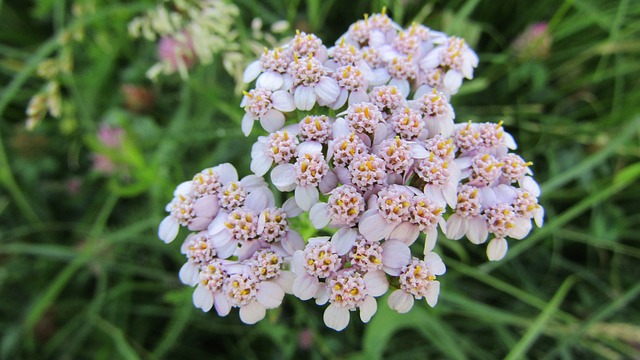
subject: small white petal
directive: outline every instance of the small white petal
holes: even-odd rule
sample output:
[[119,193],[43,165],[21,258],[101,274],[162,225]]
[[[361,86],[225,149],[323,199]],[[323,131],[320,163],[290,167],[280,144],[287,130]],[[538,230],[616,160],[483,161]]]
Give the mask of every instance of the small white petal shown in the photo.
[[366,240],[371,241],[378,241],[387,238],[395,226],[393,224],[389,224],[381,215],[376,212],[376,213],[372,215],[365,218],[361,218],[358,228],[360,233],[364,236]]
[[412,142],[410,144],[412,157],[415,159],[423,159],[428,157],[430,153],[431,152],[427,151],[423,145],[418,143]]
[[292,94],[287,91],[280,90],[274,92],[271,97],[272,104],[275,109],[282,112],[291,112],[295,110],[295,104],[294,99]]
[[213,294],[214,302],[214,306],[218,315],[222,317],[228,315],[231,309],[231,305],[229,299],[221,292],[214,292]]
[[338,255],[344,255],[348,253],[351,249],[355,243],[357,235],[357,231],[352,228],[341,228],[333,235],[330,242],[334,245]]
[[444,263],[439,255],[433,252],[431,252],[425,255],[425,261],[427,264],[431,272],[436,275],[442,275],[447,272],[446,271],[446,267]]
[[294,93],[294,101],[297,109],[306,111],[310,110],[314,107],[316,100],[316,96],[315,91],[313,87],[298,86]]
[[329,212],[327,203],[320,202],[316,204],[311,208],[309,213],[309,217],[313,225],[316,229],[320,229],[324,227],[328,224],[331,219],[331,216]]
[[317,203],[319,198],[319,194],[318,190],[315,186],[311,185],[307,185],[305,186],[297,186],[295,189],[295,198],[298,205],[301,209],[305,211],[309,211],[313,205]]
[[349,91],[345,89],[341,89],[339,94],[335,101],[333,103],[329,104],[329,107],[334,110],[340,109],[346,103],[348,98],[349,98]]
[[535,222],[538,227],[542,227],[544,223],[544,216],[545,212],[543,207],[542,206],[538,206],[534,213],[534,218]]
[[286,252],[292,255],[295,251],[304,249],[305,243],[301,235],[297,231],[290,229],[285,237],[281,241],[283,247]]
[[292,288],[293,282],[295,279],[295,275],[292,271],[282,270],[279,275],[274,281],[281,287],[286,294],[292,294]]
[[293,164],[278,164],[271,172],[271,179],[273,184],[278,190],[287,192],[295,189],[295,172]]
[[513,150],[517,149],[517,145],[512,135],[506,132],[504,132],[502,137],[504,142],[505,146],[510,149]]
[[283,87],[284,83],[284,79],[282,75],[276,72],[272,71],[268,71],[261,74],[258,78],[256,83],[256,87],[270,90],[274,91],[279,89]]
[[218,197],[215,195],[206,195],[196,200],[193,206],[194,211],[197,217],[204,217],[212,219],[216,216],[220,208],[218,201]]
[[192,181],[185,181],[178,185],[174,191],[173,195],[176,197],[180,195],[185,196],[191,195],[190,194],[192,190]]
[[245,136],[249,136],[252,130],[255,119],[254,120],[253,116],[246,112],[242,119],[241,125],[241,129],[243,133]]
[[377,310],[377,303],[374,297],[370,296],[366,296],[364,300],[362,305],[360,305],[360,317],[363,323],[367,323],[370,320]]
[[271,309],[276,308],[281,304],[285,294],[283,290],[279,285],[274,282],[270,281],[264,281],[260,283],[260,287],[256,295],[256,299],[267,309]]
[[201,308],[204,312],[208,312],[213,306],[214,299],[212,293],[207,289],[204,286],[198,285],[194,291],[192,298],[194,304],[197,308]]
[[401,314],[409,312],[413,306],[414,302],[414,297],[408,293],[407,293],[402,290],[398,289],[391,293],[389,297],[387,302],[390,308],[396,311]]
[[158,233],[159,238],[166,243],[172,242],[176,237],[179,231],[179,222],[175,218],[171,216],[166,216],[162,221],[159,226]]
[[531,220],[528,218],[520,217],[515,219],[515,226],[509,230],[509,236],[516,239],[523,239],[528,235],[531,230],[532,226]]
[[243,74],[243,82],[247,83],[251,82],[256,79],[263,69],[260,61],[258,60],[255,61],[248,65]]
[[324,283],[319,286],[318,290],[314,296],[315,298],[315,303],[318,305],[323,305],[329,301],[330,294],[327,286]]
[[443,83],[446,89],[449,93],[453,94],[457,93],[457,92],[462,84],[462,74],[455,70],[448,70],[444,77]]
[[266,308],[257,301],[254,301],[250,303],[241,307],[239,313],[241,321],[247,324],[254,324],[263,319],[266,314]]
[[299,156],[307,154],[321,154],[322,152],[322,145],[320,142],[314,141],[306,141],[301,143],[297,146],[296,151],[298,155]]
[[390,239],[398,240],[408,245],[413,244],[420,234],[420,230],[418,226],[407,222],[402,222],[401,224],[395,227],[389,236]]
[[349,106],[360,103],[369,101],[369,96],[366,91],[362,90],[357,90],[359,91],[354,91],[349,95],[348,102]]
[[408,246],[400,241],[394,240],[388,240],[383,242],[381,246],[383,250],[382,262],[384,266],[395,269],[399,269],[408,264],[411,260],[411,252]]
[[274,109],[270,109],[264,116],[260,118],[260,123],[264,130],[271,133],[281,129],[285,122],[285,118],[283,114],[279,111]]
[[386,293],[389,287],[388,279],[383,271],[377,270],[373,270],[366,273],[363,278],[368,293],[373,296],[376,297],[380,296]]
[[432,307],[436,306],[437,303],[440,290],[440,282],[438,281],[432,281],[427,287],[426,294],[425,298],[426,298],[427,303]]
[[316,293],[320,284],[317,278],[304,273],[295,278],[292,287],[292,291],[295,296],[302,300],[307,300],[313,297]]
[[192,286],[198,284],[198,276],[199,270],[197,266],[190,262],[186,262],[181,268],[179,272],[179,277],[182,283],[186,285]]
[[325,106],[333,102],[337,99],[340,94],[340,88],[336,80],[327,76],[322,77],[315,87],[317,97],[319,105]]
[[409,95],[410,91],[410,85],[408,80],[404,79],[400,79],[392,78],[389,83],[389,85],[392,85],[397,87],[399,91],[405,98]]
[[250,166],[251,171],[255,173],[258,176],[262,176],[266,174],[270,169],[272,164],[272,159],[265,153],[267,152],[262,152],[252,156],[252,160]]
[[214,167],[215,172],[217,173],[222,184],[226,185],[227,183],[238,181],[238,176],[237,171],[233,165],[229,163],[224,163]]
[[334,304],[330,304],[325,310],[323,315],[323,319],[327,327],[339,331],[343,330],[348,325],[350,318],[349,319],[350,314],[349,310],[341,306]]
[[467,220],[467,229],[466,231],[467,237],[472,243],[477,244],[481,244],[487,241],[488,233],[488,227],[486,221],[481,216],[476,216]]
[[487,247],[486,253],[489,260],[493,261],[497,261],[502,259],[506,255],[508,248],[508,244],[505,238],[493,238],[489,243]]
[[446,233],[447,238],[454,240],[458,240],[465,234],[466,230],[466,226],[467,222],[461,216],[454,212],[447,220]]
[[525,176],[519,181],[520,187],[521,187],[529,192],[535,197],[539,197],[541,192],[538,184],[533,178],[529,176]]
[[430,251],[432,251],[436,244],[438,235],[437,227],[433,226],[435,227],[426,230],[425,233],[426,234],[425,241],[424,253],[426,253]]
[[294,197],[288,199],[283,203],[282,208],[285,212],[287,215],[287,217],[291,218],[299,216],[303,211],[304,210],[300,209],[296,202]]

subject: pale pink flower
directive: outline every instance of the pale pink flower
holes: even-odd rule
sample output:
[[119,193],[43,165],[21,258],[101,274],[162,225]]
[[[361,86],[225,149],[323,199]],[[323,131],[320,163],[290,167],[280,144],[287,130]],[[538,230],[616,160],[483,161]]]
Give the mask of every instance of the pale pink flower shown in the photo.
[[363,274],[358,271],[351,269],[346,269],[338,272],[327,280],[326,291],[330,305],[326,308],[323,318],[325,323],[328,327],[338,331],[342,330],[348,325],[351,311],[360,310],[360,318],[362,322],[367,323],[377,310],[377,303],[374,297],[382,296],[388,290],[388,280],[382,271],[376,270],[370,271]]
[[423,190],[424,193],[438,203],[442,203],[446,202],[450,207],[455,208],[457,200],[456,194],[458,185],[461,179],[461,173],[459,168],[455,161],[444,159],[439,156],[435,156],[432,151],[429,156],[423,159],[417,161],[415,166],[414,171],[425,184]]
[[246,137],[251,133],[254,121],[259,120],[264,130],[271,132],[278,130],[285,124],[285,116],[283,113],[293,112],[296,108],[293,97],[289,92],[282,90],[273,91],[261,88],[257,88],[244,93],[244,96],[240,105],[246,112],[242,119],[242,130]]
[[337,179],[328,165],[321,151],[322,147],[320,143],[314,142],[305,142],[298,147],[298,154],[295,164],[281,164],[275,167],[271,173],[271,178],[274,185],[281,191],[290,191],[295,190],[295,197],[297,205],[303,210],[308,211],[319,199],[318,186],[326,193],[337,186]]
[[330,77],[328,72],[328,68],[324,67],[319,60],[311,56],[305,59],[299,59],[297,55],[294,55],[294,61],[289,64],[288,73],[291,76],[292,86],[291,90],[294,96],[294,102],[297,109],[302,110],[311,110],[317,102],[320,106],[325,106],[335,102],[340,93],[340,88],[336,80]]
[[275,49],[273,50],[267,50],[261,55],[260,59],[253,62],[245,69],[243,76],[243,81],[248,84],[257,78],[256,87],[275,91],[283,88],[285,82],[285,78],[289,64],[293,60],[292,56],[287,52],[283,52],[282,49]]
[[417,94],[416,100],[410,102],[410,106],[420,111],[423,115],[423,120],[427,129],[428,129],[430,136],[434,136],[438,134],[448,137],[454,132],[454,123],[455,113],[446,95],[434,89],[431,93]]
[[448,69],[444,77],[443,83],[448,94],[456,94],[461,85],[463,77],[469,79],[473,79],[473,69],[478,66],[479,59],[473,50],[465,43],[464,39],[454,37],[450,37],[447,41],[438,46],[428,53],[420,62],[420,66],[424,71],[438,67],[442,67]]
[[273,163],[280,164],[287,164],[297,155],[297,148],[299,141],[295,134],[287,130],[272,133],[266,137],[264,136],[258,137],[258,141],[252,146],[251,157],[251,170],[258,176],[262,176],[268,172]]
[[420,300],[424,297],[430,307],[434,307],[437,303],[440,290],[440,284],[435,277],[446,273],[446,268],[440,257],[436,254],[431,252],[426,254],[424,260],[420,260],[415,258],[407,265],[402,270],[398,278],[400,284],[400,288],[391,293],[388,299],[388,304],[390,308],[400,313],[405,313],[411,310],[414,303],[414,299]]
[[303,250],[299,250],[294,253],[291,265],[292,269],[296,276],[292,286],[292,290],[294,295],[302,300],[307,300],[316,296],[321,287],[320,279],[324,279],[332,275],[341,268],[343,261],[334,245],[330,242],[328,237],[319,237],[315,238],[310,238],[307,245]]

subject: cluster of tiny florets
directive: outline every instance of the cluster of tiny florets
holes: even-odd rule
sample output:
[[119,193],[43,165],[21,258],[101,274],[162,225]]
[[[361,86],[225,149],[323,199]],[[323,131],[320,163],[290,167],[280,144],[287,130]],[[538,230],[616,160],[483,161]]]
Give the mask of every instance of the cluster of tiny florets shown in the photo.
[[[463,40],[414,24],[404,30],[382,12],[358,21],[331,47],[312,34],[300,32],[286,45],[266,52],[246,69],[245,80],[256,87],[244,93],[242,129],[248,136],[257,120],[268,134],[260,136],[252,148],[251,175],[241,180],[216,168],[206,170],[178,188],[166,210],[170,213],[160,226],[160,237],[167,241],[174,238],[180,225],[198,233],[187,238],[187,262],[180,273],[184,283],[197,286],[193,302],[205,311],[214,306],[219,315],[226,315],[231,307],[239,307],[242,321],[252,323],[264,317],[264,310],[279,305],[285,292],[303,300],[313,299],[320,305],[328,303],[323,316],[326,326],[340,331],[348,325],[351,311],[358,310],[362,321],[367,323],[377,310],[377,298],[390,291],[388,306],[401,313],[411,310],[415,300],[425,299],[431,307],[437,304],[440,287],[438,277],[447,271],[442,259],[433,251],[440,238],[459,239],[465,236],[474,244],[488,243],[486,253],[490,260],[502,259],[507,250],[507,238],[523,239],[535,224],[541,226],[544,213],[537,199],[541,192],[530,171],[531,163],[511,152],[517,145],[500,123],[454,123],[455,113],[450,101],[466,77],[470,80],[479,59]],[[292,227],[288,219],[307,211],[309,220],[319,235],[304,240]],[[263,176],[288,199],[278,208]],[[415,257],[414,244],[420,244],[421,257]]]

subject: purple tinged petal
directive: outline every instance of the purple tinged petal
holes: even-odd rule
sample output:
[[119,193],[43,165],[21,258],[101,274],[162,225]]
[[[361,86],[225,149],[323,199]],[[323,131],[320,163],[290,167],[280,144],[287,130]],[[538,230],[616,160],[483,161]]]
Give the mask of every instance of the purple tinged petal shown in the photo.
[[302,250],[298,250],[293,253],[291,264],[291,268],[294,273],[299,276],[301,276],[306,273],[306,272],[303,265],[304,259],[304,254]]
[[463,77],[461,73],[455,70],[449,70],[445,75],[443,81],[444,86],[447,91],[451,94],[456,94],[462,84]]
[[484,243],[487,239],[488,235],[488,227],[485,219],[479,216],[476,216],[472,218],[467,220],[467,229],[466,231],[467,237],[472,243],[476,244],[480,244]]
[[304,301],[312,298],[316,293],[320,285],[319,280],[315,277],[304,273],[298,276],[297,276],[293,283],[292,287],[292,291],[295,296]]
[[332,236],[331,241],[337,251],[338,255],[344,255],[348,253],[352,248],[356,241],[357,233],[356,229],[350,228],[341,228]]
[[292,254],[298,250],[304,249],[305,245],[304,241],[301,235],[297,231],[290,229],[285,237],[281,241],[283,248],[288,254]]
[[309,211],[313,205],[317,203],[319,199],[319,194],[318,190],[315,186],[311,185],[307,185],[305,186],[297,186],[295,189],[295,196],[296,202],[301,209],[305,211]]
[[180,195],[185,196],[191,195],[190,194],[192,190],[192,180],[183,182],[177,186],[173,193],[174,197],[176,197]]
[[286,294],[292,294],[292,286],[295,279],[295,275],[292,271],[282,270],[279,275],[274,281],[279,285]]
[[296,188],[295,181],[295,172],[293,164],[278,164],[271,172],[271,179],[273,184],[278,190],[286,192],[291,191]]
[[369,96],[365,90],[355,90],[357,91],[352,91],[350,95],[349,94],[348,102],[349,106],[360,103],[365,102],[369,102]]
[[260,60],[256,60],[247,66],[248,67],[244,70],[243,77],[243,82],[247,83],[251,82],[256,79],[263,69]]
[[440,282],[438,281],[433,281],[427,286],[425,298],[430,307],[435,307],[437,303],[440,290]]
[[332,171],[334,170],[329,169],[329,171],[324,175],[319,184],[319,188],[322,193],[326,195],[327,194],[333,190],[338,186],[338,179],[337,175]]
[[296,150],[299,157],[300,156],[306,154],[321,154],[322,152],[322,144],[316,141],[306,141],[304,142],[303,142],[298,145]]
[[303,211],[304,210],[300,209],[296,202],[294,197],[288,199],[283,203],[282,208],[285,212],[287,215],[287,217],[291,218],[299,216]]
[[313,87],[298,86],[294,93],[294,99],[297,109],[306,111],[310,110],[314,107],[316,100],[316,96],[315,91]]
[[275,202],[273,194],[268,188],[264,187],[255,190],[247,195],[245,201],[244,206],[249,209],[255,212],[255,213],[259,213],[263,210],[269,207],[272,207]]
[[394,240],[388,240],[381,244],[383,251],[382,258],[382,262],[384,266],[395,269],[399,269],[408,264],[411,260],[411,252],[408,246],[400,241]]
[[158,233],[159,238],[166,243],[172,242],[176,237],[179,231],[179,222],[175,218],[171,216],[166,216],[162,221],[159,226]]
[[216,247],[217,255],[218,258],[222,259],[226,259],[234,255],[237,249],[237,245],[238,245],[237,241],[229,241],[229,242],[220,247]]
[[239,261],[243,261],[251,257],[261,246],[260,242],[257,240],[252,240],[250,241],[245,241],[241,246],[238,251],[238,259]]
[[263,116],[260,119],[261,126],[268,132],[274,132],[282,128],[285,122],[285,116],[279,110],[271,109]]
[[229,314],[229,313],[231,309],[231,305],[229,299],[221,292],[214,292],[213,294],[214,302],[214,306],[218,315],[222,317],[224,317]]
[[256,323],[264,318],[266,314],[266,310],[264,306],[257,301],[254,301],[250,303],[241,307],[240,306],[239,314],[241,321],[247,324],[251,325]]
[[207,195],[202,197],[195,201],[193,208],[197,217],[201,217],[213,219],[217,214],[220,208],[218,201],[218,197],[214,195]]
[[315,303],[318,305],[323,305],[327,302],[329,301],[329,296],[330,296],[328,287],[327,287],[326,283],[321,283],[318,289],[318,290],[314,296],[316,300],[315,299]]
[[360,233],[364,236],[366,240],[371,241],[378,241],[387,238],[395,226],[393,224],[389,224],[381,215],[376,212],[376,213],[372,215],[365,218],[361,218],[358,228]]
[[249,113],[245,113],[245,114],[242,119],[241,124],[241,129],[243,133],[245,136],[249,136],[252,130],[255,120],[255,118],[251,115]]
[[198,285],[194,291],[192,298],[194,304],[197,308],[201,308],[204,312],[208,312],[212,308],[214,300],[213,294],[206,288],[204,286]]
[[329,212],[327,203],[320,202],[316,204],[310,209],[309,214],[309,218],[316,229],[320,229],[324,227],[328,224],[331,219],[331,216]]
[[349,322],[350,318],[350,314],[349,310],[341,306],[334,304],[330,304],[325,310],[323,315],[323,319],[327,327],[339,331],[345,329]]
[[287,91],[281,90],[274,92],[271,97],[272,104],[275,109],[284,112],[291,112],[295,110],[295,105],[293,95]]
[[515,226],[509,230],[509,236],[515,239],[523,239],[528,235],[532,228],[532,224],[530,218],[519,217],[514,220]]
[[349,97],[349,91],[343,88],[344,89],[341,89],[339,94],[335,101],[330,104],[329,105],[330,109],[337,110],[344,106],[344,105]]
[[198,276],[199,270],[197,266],[190,262],[186,262],[181,268],[179,272],[179,277],[182,283],[186,285],[192,286],[198,283]]
[[505,238],[493,238],[489,243],[487,247],[486,253],[489,260],[493,261],[497,261],[502,259],[506,255],[508,248],[508,244]]
[[418,226],[407,222],[403,222],[395,227],[389,236],[390,239],[399,240],[405,244],[409,245],[413,244],[420,234],[420,230]]
[[340,88],[336,80],[327,76],[323,76],[320,80],[315,87],[316,95],[317,93],[318,102],[320,105],[325,106],[333,102],[337,99],[340,94]]
[[520,186],[524,189],[531,193],[534,197],[539,197],[541,192],[540,188],[538,184],[533,178],[529,176],[524,176],[519,182]]
[[256,87],[270,90],[274,91],[280,89],[284,84],[284,79],[282,75],[276,72],[272,71],[266,71],[259,76],[256,83]]
[[218,174],[220,182],[225,185],[231,182],[238,181],[238,176],[237,171],[233,165],[229,163],[223,163],[213,168],[216,173]]
[[209,225],[207,229],[209,235],[214,235],[219,233],[225,229],[226,229],[225,223],[226,223],[228,217],[228,213],[224,211],[220,211],[217,215]]
[[387,302],[390,308],[402,314],[409,312],[413,306],[414,302],[414,297],[408,293],[407,293],[402,290],[398,289],[391,293],[389,297]]
[[433,250],[436,244],[438,235],[437,227],[432,227],[434,228],[429,229],[425,232],[426,236],[425,237],[425,243],[424,252],[425,254]]
[[285,294],[283,290],[277,283],[270,281],[265,281],[260,284],[260,288],[256,294],[256,298],[260,304],[262,304],[266,309],[270,309],[277,308],[281,304]]
[[389,284],[385,272],[378,270],[373,270],[366,273],[363,278],[368,293],[372,296],[377,297],[382,295],[386,293],[389,287]]
[[209,217],[196,217],[191,220],[191,221],[188,226],[188,229],[192,231],[199,231],[207,229],[213,218]]
[[465,234],[466,230],[466,225],[467,223],[465,219],[456,213],[454,213],[447,219],[446,234],[447,238],[454,240],[458,240]]
[[360,305],[360,317],[363,323],[368,323],[377,310],[377,303],[374,297],[370,296],[366,296],[362,305]]
[[435,275],[443,275],[446,271],[446,267],[444,263],[439,255],[433,252],[430,252],[425,255],[425,261],[428,266],[430,271]]

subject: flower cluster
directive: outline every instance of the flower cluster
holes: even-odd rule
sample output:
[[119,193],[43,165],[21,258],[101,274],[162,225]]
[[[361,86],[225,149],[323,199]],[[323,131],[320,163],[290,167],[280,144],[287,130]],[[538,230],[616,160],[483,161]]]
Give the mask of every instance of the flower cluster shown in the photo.
[[[464,41],[415,23],[405,30],[381,13],[356,22],[333,46],[327,48],[317,36],[300,32],[284,47],[268,50],[245,70],[245,80],[256,85],[244,93],[242,131],[249,136],[257,120],[268,135],[260,136],[252,148],[251,175],[238,182],[235,170],[228,164],[209,169],[177,188],[167,217],[160,226],[160,237],[167,242],[176,237],[179,224],[197,232],[188,236],[182,251],[189,257],[180,274],[183,282],[197,286],[193,303],[207,311],[213,304],[220,315],[228,314],[230,306],[240,307],[240,318],[249,324],[264,316],[264,309],[279,305],[285,291],[302,300],[314,299],[318,305],[327,304],[323,320],[330,329],[343,330],[350,322],[350,312],[358,310],[362,322],[368,322],[377,310],[377,298],[390,291],[387,306],[401,313],[409,312],[416,300],[425,299],[428,305],[436,306],[440,289],[438,278],[447,271],[442,259],[434,251],[440,233],[452,240],[465,236],[474,244],[488,243],[486,254],[491,261],[503,258],[507,250],[507,238],[522,239],[531,231],[532,221],[541,226],[544,213],[537,201],[540,189],[531,176],[530,163],[510,151],[517,147],[514,140],[499,123],[454,123],[455,114],[449,98],[458,91],[464,78],[471,79],[479,59]],[[304,239],[287,225],[286,219],[306,211],[319,236]],[[276,207],[263,175],[283,194],[292,193],[280,209]],[[416,244],[422,245],[419,258],[410,250]],[[269,258],[270,267],[252,265]]]

